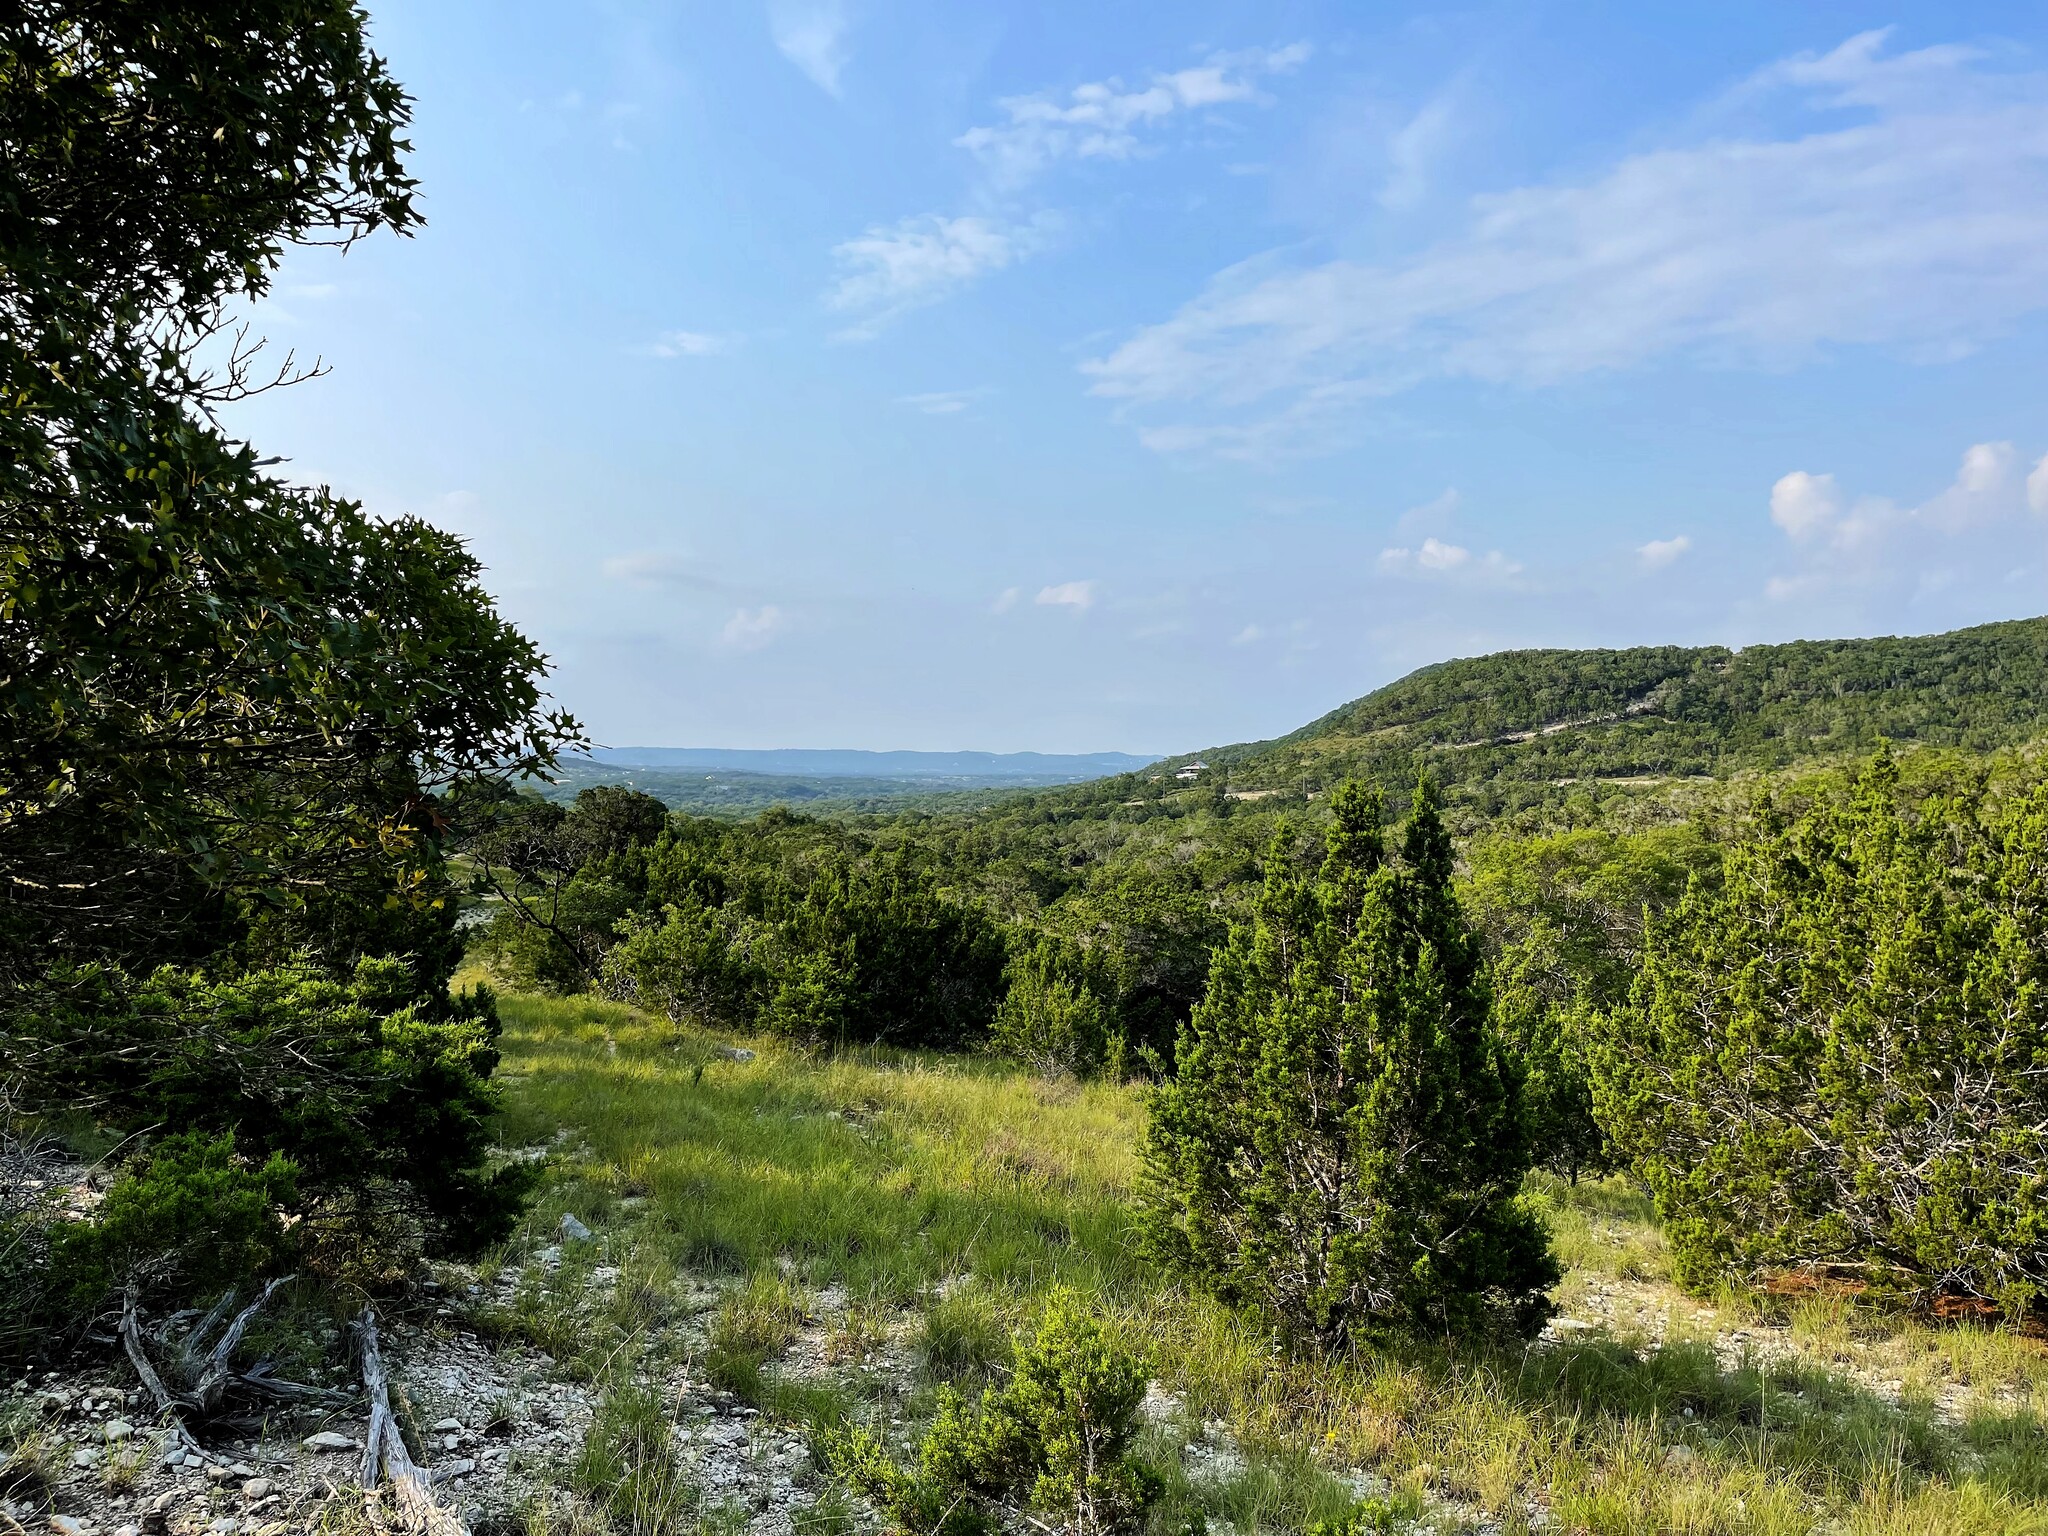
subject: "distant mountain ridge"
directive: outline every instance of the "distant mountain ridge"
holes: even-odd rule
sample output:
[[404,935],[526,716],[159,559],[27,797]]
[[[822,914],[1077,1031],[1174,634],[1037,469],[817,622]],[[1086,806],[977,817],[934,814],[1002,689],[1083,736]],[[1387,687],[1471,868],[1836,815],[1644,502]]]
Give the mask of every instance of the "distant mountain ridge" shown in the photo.
[[1136,771],[1159,760],[1159,754],[1144,755],[1115,752],[1075,754],[845,750],[825,749],[727,749],[676,747],[596,747],[588,756],[598,764],[628,768],[732,772],[797,777],[916,778],[995,780],[1014,778],[1042,783],[1095,778]]

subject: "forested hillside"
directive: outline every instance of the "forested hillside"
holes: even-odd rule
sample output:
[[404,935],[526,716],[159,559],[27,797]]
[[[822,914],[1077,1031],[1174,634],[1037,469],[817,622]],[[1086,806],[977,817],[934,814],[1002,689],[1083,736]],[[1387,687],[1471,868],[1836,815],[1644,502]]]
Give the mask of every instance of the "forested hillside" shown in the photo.
[[1648,647],[1612,651],[1528,650],[1450,661],[1422,669],[1277,740],[1216,749],[1201,756],[1237,789],[1318,789],[1352,774],[1396,787],[1425,765],[1453,794],[1486,812],[1537,802],[1572,781],[1707,776],[1869,751],[1879,738],[1984,750],[2028,739],[2048,723],[2048,619],[2029,619],[1922,637],[1800,642],[1743,649]]

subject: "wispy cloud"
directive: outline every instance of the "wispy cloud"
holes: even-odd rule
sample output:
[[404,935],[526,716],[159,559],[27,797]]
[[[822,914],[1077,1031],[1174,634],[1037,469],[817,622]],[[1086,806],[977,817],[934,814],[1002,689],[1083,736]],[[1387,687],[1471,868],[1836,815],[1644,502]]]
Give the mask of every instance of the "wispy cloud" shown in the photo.
[[1422,202],[1430,189],[1431,176],[1457,132],[1460,100],[1465,85],[1461,78],[1432,95],[1429,100],[1386,139],[1387,172],[1376,198],[1389,211],[1402,212]]
[[1641,564],[1648,570],[1659,570],[1672,566],[1692,548],[1691,539],[1683,534],[1671,538],[1649,541],[1639,546],[1636,552]]
[[1475,199],[1465,231],[1406,260],[1377,265],[1342,259],[1304,268],[1282,252],[1229,268],[1172,318],[1144,329],[1084,367],[1094,392],[1137,412],[1176,408],[1182,420],[1139,423],[1149,444],[1168,451],[1201,450],[1244,457],[1322,447],[1344,440],[1362,405],[1433,379],[1460,378],[1532,387],[1674,355],[1719,366],[1790,366],[1840,347],[1878,345],[1919,357],[1949,356],[2000,334],[2021,316],[2048,306],[2048,76],[2000,73],[1967,48],[1887,54],[1884,33],[1867,33],[1822,56],[1803,55],[1766,69],[1745,87],[1749,99],[1830,115],[1829,124],[1787,137],[1725,137],[1634,154],[1592,179],[1536,185]]
[[1068,607],[1084,611],[1092,607],[1096,600],[1096,582],[1092,580],[1078,580],[1042,587],[1035,599],[1036,605]]
[[766,646],[786,628],[786,619],[782,610],[772,604],[753,609],[737,609],[722,628],[719,644],[728,649],[743,652],[756,651]]
[[969,129],[954,142],[977,156],[994,186],[1010,190],[1030,182],[1055,162],[1066,159],[1127,160],[1147,150],[1146,135],[1177,114],[1235,103],[1266,101],[1257,81],[1298,68],[1311,55],[1307,43],[1285,47],[1213,54],[1202,66],[1152,74],[1143,85],[1132,86],[1115,77],[1078,86],[1065,93],[1043,92],[1000,99],[997,105],[1005,120]]
[[1013,586],[1003,590],[997,597],[991,606],[991,612],[998,614],[1007,613],[1016,607],[1022,596],[1022,588]]
[[1214,54],[1201,65],[1151,74],[1143,85],[1129,87],[1119,78],[1087,83],[1069,90],[1003,98],[997,104],[1003,121],[970,129],[953,142],[974,156],[979,173],[965,214],[932,213],[874,226],[832,249],[838,274],[825,296],[831,308],[863,314],[859,322],[837,334],[838,340],[869,340],[904,312],[941,300],[984,276],[1040,254],[1055,244],[1064,223],[1058,214],[1018,195],[1056,162],[1071,160],[1127,161],[1152,149],[1160,126],[1174,117],[1235,103],[1263,103],[1268,99],[1255,82],[1295,69],[1310,56],[1307,43],[1287,47]]
[[661,333],[642,349],[646,355],[664,359],[712,356],[731,351],[738,341],[733,337],[700,332],[676,330]]
[[841,94],[841,75],[849,59],[847,40],[849,25],[844,6],[837,0],[776,0],[769,7],[770,32],[777,49],[820,88],[836,98]]
[[835,309],[866,312],[862,321],[840,333],[840,339],[869,339],[889,320],[906,311],[939,300],[987,272],[1002,269],[1038,250],[1051,237],[1052,223],[1049,219],[1018,225],[974,215],[947,217],[934,215],[873,228],[833,249],[841,273],[827,299]]
[[705,571],[688,555],[669,551],[642,550],[604,559],[601,569],[608,579],[641,588],[680,588],[713,593],[733,591],[731,584]]
[[975,401],[984,397],[990,392],[986,387],[971,389],[920,393],[898,397],[898,403],[927,415],[956,415],[967,411]]

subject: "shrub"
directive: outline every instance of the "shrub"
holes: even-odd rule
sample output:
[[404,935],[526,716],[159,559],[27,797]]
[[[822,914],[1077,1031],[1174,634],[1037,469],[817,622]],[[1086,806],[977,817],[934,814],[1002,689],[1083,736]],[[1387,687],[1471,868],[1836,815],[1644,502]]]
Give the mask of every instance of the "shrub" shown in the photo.
[[1844,795],[1792,820],[1766,802],[1752,834],[1728,851],[1724,881],[1698,884],[1650,935],[1642,972],[1627,1003],[1598,1022],[1595,1085],[1600,1119],[1658,1196],[1680,1279],[1695,1288],[1789,1264],[1855,1265],[1880,1285],[1961,1292],[2020,1308],[2048,1293],[2048,1025],[2041,988],[2048,971],[2048,786],[2034,788],[1995,814],[1969,799],[1935,800],[1909,811],[1889,752],[1879,752]]
[[1077,978],[1062,962],[1062,952],[1056,944],[1043,940],[1011,960],[1008,989],[995,1015],[990,1042],[991,1049],[1041,1073],[1086,1076],[1101,1070],[1110,1044],[1110,1011],[1083,978]]
[[488,1079],[498,1063],[496,1002],[486,990],[393,1008],[413,987],[403,961],[364,959],[346,981],[292,966],[215,977],[169,966],[139,982],[107,967],[59,968],[39,1005],[10,1016],[10,1043],[40,1100],[86,1110],[103,1124],[124,1128],[169,1125],[214,1135],[232,1131],[245,1154],[288,1158],[314,1193],[382,1178],[404,1184],[423,1202],[445,1244],[466,1249],[507,1232],[533,1176],[524,1166],[487,1175],[482,1167],[498,1097]]
[[830,1464],[907,1536],[976,1536],[998,1528],[1005,1501],[1023,1504],[1081,1536],[1137,1531],[1161,1489],[1159,1476],[1132,1454],[1147,1380],[1144,1364],[1115,1347],[1071,1291],[1055,1290],[1034,1337],[1018,1341],[1014,1376],[972,1408],[953,1388],[940,1389],[938,1413],[921,1442],[914,1468],[899,1465],[876,1436],[858,1428],[840,1433],[827,1446]]
[[298,1168],[276,1153],[260,1165],[237,1154],[234,1135],[189,1132],[167,1138],[110,1188],[88,1221],[60,1223],[52,1230],[52,1266],[76,1307],[93,1308],[118,1289],[131,1288],[148,1300],[177,1302],[220,1293],[245,1279],[280,1267],[293,1248],[283,1211],[295,1201]]
[[1176,1074],[1155,1093],[1146,1143],[1148,1244],[1167,1263],[1227,1300],[1261,1307],[1288,1337],[1324,1347],[1343,1346],[1359,1328],[1390,1326],[1441,1333],[1486,1326],[1531,1333],[1547,1312],[1542,1292],[1558,1277],[1539,1219],[1516,1194],[1529,1162],[1514,1066],[1494,1032],[1480,955],[1450,889],[1452,855],[1432,784],[1419,785],[1398,859],[1384,847],[1379,796],[1350,784],[1336,791],[1320,871],[1312,880],[1295,873],[1292,838],[1284,831],[1272,849],[1251,925],[1233,931],[1179,1047]]
[[755,1023],[764,979],[760,967],[749,959],[754,927],[738,915],[688,896],[664,907],[658,917],[639,913],[622,925],[620,941],[605,955],[604,984],[608,992],[677,1023],[686,1019],[714,1027],[749,1027]]
[[1496,974],[1496,1013],[1504,1046],[1513,1053],[1522,1081],[1521,1099],[1531,1152],[1536,1164],[1576,1183],[1582,1174],[1600,1176],[1613,1171],[1616,1159],[1594,1114],[1590,1067],[1587,1060],[1588,1008],[1576,999],[1558,1001],[1530,983],[1525,972],[1531,960],[1526,951],[1510,951]]
[[784,821],[764,815],[752,836],[768,846],[766,866],[741,862],[765,853],[738,832],[730,865],[711,869],[702,848],[671,834],[648,854],[648,900],[664,898],[658,919],[645,911],[612,924],[617,941],[600,970],[609,989],[674,1018],[695,1017],[710,1023],[761,1027],[811,1045],[878,1041],[907,1046],[959,1046],[981,1038],[1001,996],[1004,943],[988,916],[941,893],[929,875],[900,854],[856,856],[841,848],[816,856],[775,852],[771,839],[783,830]]

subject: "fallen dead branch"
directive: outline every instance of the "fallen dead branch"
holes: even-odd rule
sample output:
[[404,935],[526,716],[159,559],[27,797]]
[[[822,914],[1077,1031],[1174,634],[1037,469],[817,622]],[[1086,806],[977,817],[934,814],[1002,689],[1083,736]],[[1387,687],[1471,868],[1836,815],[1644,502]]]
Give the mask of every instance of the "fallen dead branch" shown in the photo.
[[374,1309],[366,1306],[355,1325],[365,1388],[371,1406],[361,1476],[366,1494],[375,1494],[381,1482],[388,1483],[392,1497],[392,1512],[403,1529],[417,1536],[468,1536],[467,1528],[458,1515],[436,1502],[431,1491],[432,1477],[411,1459],[390,1406],[389,1385],[381,1355]]
[[174,1438],[190,1453],[202,1453],[192,1426],[208,1421],[238,1400],[333,1403],[337,1396],[322,1389],[276,1378],[265,1360],[244,1371],[234,1369],[233,1358],[249,1328],[289,1278],[271,1280],[251,1302],[230,1317],[236,1295],[232,1290],[188,1327],[194,1312],[176,1313],[153,1327],[144,1324],[135,1292],[125,1295],[120,1331],[123,1348],[140,1381],[169,1425]]

